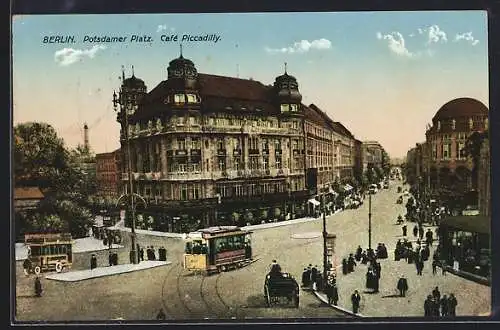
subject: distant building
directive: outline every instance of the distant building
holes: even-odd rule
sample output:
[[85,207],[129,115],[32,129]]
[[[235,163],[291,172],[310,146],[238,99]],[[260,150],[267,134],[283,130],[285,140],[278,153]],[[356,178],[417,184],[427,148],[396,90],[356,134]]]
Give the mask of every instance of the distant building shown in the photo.
[[44,199],[44,195],[41,190],[37,187],[15,187],[14,190],[14,209],[16,212],[29,210],[32,209],[36,209],[39,203]]
[[474,188],[471,173],[471,165],[468,161],[465,152],[466,141],[473,132],[482,132],[488,129],[488,109],[484,104],[477,100],[470,98],[459,98],[448,102],[439,109],[432,120],[432,125],[426,130],[427,160],[425,168],[425,175],[429,188],[434,189],[444,187],[451,188],[462,191],[469,191]]
[[118,197],[121,192],[121,161],[120,163],[121,155],[121,150],[119,149],[112,152],[106,153],[96,154],[96,172],[97,192],[99,195],[113,197]]
[[363,141],[362,145],[363,151],[363,171],[370,167],[376,168],[374,167],[382,168],[383,162],[384,149],[379,142],[375,141]]

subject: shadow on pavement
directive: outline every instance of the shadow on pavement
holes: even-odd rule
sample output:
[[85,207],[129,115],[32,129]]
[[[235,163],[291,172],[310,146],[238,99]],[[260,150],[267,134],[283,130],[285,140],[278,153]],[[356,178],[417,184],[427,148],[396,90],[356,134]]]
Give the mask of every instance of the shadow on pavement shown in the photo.
[[398,294],[391,294],[393,295],[389,295],[381,296],[381,298],[403,298],[405,297],[402,297]]
[[262,295],[252,295],[247,298],[247,303],[246,307],[251,308],[258,308],[267,307],[267,305],[265,299]]

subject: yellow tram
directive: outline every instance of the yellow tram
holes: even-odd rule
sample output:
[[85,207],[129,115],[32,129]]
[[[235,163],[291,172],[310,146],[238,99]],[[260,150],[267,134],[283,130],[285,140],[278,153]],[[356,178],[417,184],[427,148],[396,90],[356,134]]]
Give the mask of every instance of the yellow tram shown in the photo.
[[195,271],[201,271],[206,273],[219,272],[225,271],[231,268],[237,268],[242,267],[248,264],[252,261],[252,252],[250,236],[252,232],[244,230],[236,226],[221,226],[219,227],[211,227],[203,229],[187,234],[183,266],[186,270]]

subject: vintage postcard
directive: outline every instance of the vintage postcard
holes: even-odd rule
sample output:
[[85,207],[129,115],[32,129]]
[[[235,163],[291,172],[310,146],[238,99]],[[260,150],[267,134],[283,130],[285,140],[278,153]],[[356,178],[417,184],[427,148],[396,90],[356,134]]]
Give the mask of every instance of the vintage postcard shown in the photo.
[[452,319],[457,316],[489,316],[491,308],[489,98],[487,15],[485,11],[391,12],[57,15],[19,15],[12,18],[14,202],[13,218],[15,246],[14,311],[16,322],[157,321],[269,320],[410,317]]

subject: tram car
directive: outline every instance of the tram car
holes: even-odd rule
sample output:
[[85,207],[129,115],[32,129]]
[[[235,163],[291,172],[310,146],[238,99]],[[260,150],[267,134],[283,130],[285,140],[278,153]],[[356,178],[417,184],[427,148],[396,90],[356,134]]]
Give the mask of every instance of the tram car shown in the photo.
[[272,272],[266,275],[264,287],[264,292],[266,303],[268,307],[277,306],[292,306],[298,309],[299,305],[299,286],[295,278],[288,273],[281,273],[273,274]]
[[38,275],[42,272],[47,271],[55,271],[59,273],[64,269],[72,267],[73,255],[72,249],[73,245],[73,240],[70,233],[31,233],[29,234],[25,234],[25,244],[28,249],[28,256],[23,265],[25,271],[29,273],[32,272]]
[[217,272],[221,272],[236,268],[244,267],[253,261],[251,242],[250,238],[252,232],[244,230],[236,226],[219,226],[202,229],[187,234],[183,264],[184,269],[191,271],[196,271],[204,273],[208,275]]

